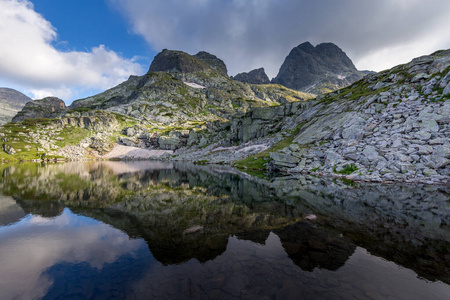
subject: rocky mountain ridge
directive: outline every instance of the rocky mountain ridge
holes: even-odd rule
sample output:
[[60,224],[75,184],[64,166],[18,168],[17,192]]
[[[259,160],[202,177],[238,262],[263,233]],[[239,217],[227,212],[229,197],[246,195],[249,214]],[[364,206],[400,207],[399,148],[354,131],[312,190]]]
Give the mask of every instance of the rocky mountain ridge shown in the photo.
[[[124,145],[148,149],[175,150],[173,155],[166,155],[167,159],[229,164],[242,168],[294,173],[310,173],[356,180],[377,181],[399,181],[437,183],[448,182],[450,177],[449,113],[450,85],[450,50],[440,51],[386,71],[369,75],[348,87],[309,101],[297,101],[295,92],[276,85],[251,85],[237,82],[219,74],[200,60],[181,52],[167,52],[163,58],[169,54],[190,62],[181,62],[184,72],[175,71],[169,63],[164,71],[151,72],[141,77],[133,76],[126,82],[99,95],[77,101],[60,117],[65,120],[77,116],[73,122],[65,121],[62,131],[55,138],[66,139],[65,134],[75,128],[83,129],[78,140],[72,140],[71,145],[76,148],[76,155],[63,146],[69,143],[46,138],[47,148],[39,147],[44,133],[59,126],[59,120],[32,121],[28,120],[0,129],[4,151],[11,156],[16,148],[23,152],[24,137],[15,134],[27,128],[27,135],[41,137],[30,143],[43,151],[36,153],[80,159],[94,151],[106,153],[116,141]],[[108,116],[116,124],[112,130],[97,126],[98,130],[93,132],[86,125],[102,122],[98,114]],[[238,97],[243,94],[261,96],[256,100]],[[218,94],[219,98],[214,108],[200,103],[212,103]],[[228,105],[242,105],[234,110],[224,108],[224,104]],[[165,112],[157,107],[163,103],[170,109]],[[191,97],[195,99],[191,106],[186,105]],[[94,119],[85,123],[85,117]],[[145,102],[149,109],[141,107]],[[182,87],[187,93],[180,93]]]
[[247,73],[246,72],[240,73],[232,77],[232,79],[243,82],[253,84],[269,84],[271,83],[266,73],[265,72],[264,68],[260,68],[251,71]]
[[237,112],[245,112],[254,107],[272,106],[294,101],[300,101],[312,98],[312,95],[290,90],[278,85],[250,85],[230,79],[226,74],[226,67],[221,60],[214,56],[205,52],[201,52],[193,56],[181,51],[164,50],[156,56],[149,69],[148,74],[141,76],[132,76],[125,82],[103,93],[88,98],[75,101],[70,108],[102,109],[128,115],[147,123],[151,124],[160,123],[165,125],[188,121],[199,122],[219,120],[225,119]]
[[24,107],[26,103],[32,101],[32,99],[20,92],[16,90],[8,88],[0,88],[0,126],[7,123],[11,121],[14,116]]
[[265,169],[293,173],[310,173],[351,179],[383,182],[390,181],[401,181],[434,183],[450,181],[450,49],[415,59],[411,62],[380,73],[370,75],[348,87],[304,103],[283,105],[275,108],[257,108],[243,115],[232,118],[230,122],[230,131],[226,137],[203,149],[178,151],[176,159],[205,160],[215,162],[232,163],[239,167],[250,169]]
[[316,94],[323,94],[341,88],[345,87],[360,79],[371,72],[365,71],[358,71],[350,59],[339,47],[332,43],[323,43],[314,47],[311,43],[305,42],[292,49],[280,68],[279,72],[276,77],[272,79],[272,83],[276,83],[296,90],[310,92]]

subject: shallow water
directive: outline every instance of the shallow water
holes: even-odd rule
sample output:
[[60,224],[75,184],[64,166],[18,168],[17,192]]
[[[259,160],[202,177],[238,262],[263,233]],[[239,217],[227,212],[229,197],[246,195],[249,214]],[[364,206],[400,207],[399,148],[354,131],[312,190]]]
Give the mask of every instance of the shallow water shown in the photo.
[[450,187],[383,185],[348,186],[344,182],[310,177],[281,177],[270,180],[255,179],[230,168],[156,162],[105,162],[101,163],[71,163],[51,165],[32,164],[0,165],[0,299],[298,299],[448,299],[450,292]]

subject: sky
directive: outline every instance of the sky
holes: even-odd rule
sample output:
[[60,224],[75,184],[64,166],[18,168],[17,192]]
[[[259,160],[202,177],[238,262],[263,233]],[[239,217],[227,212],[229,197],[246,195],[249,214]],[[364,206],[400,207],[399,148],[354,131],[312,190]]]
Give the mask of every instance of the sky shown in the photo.
[[415,57],[432,53],[437,50],[450,48],[450,0],[444,0],[207,0],[0,0],[0,87],[14,88],[35,99],[51,96],[57,96],[69,104],[74,100],[97,94],[124,81],[131,75],[144,75],[155,55],[164,48],[184,51],[191,54],[206,50],[225,61],[230,76],[264,66],[269,78],[275,77],[282,63],[292,48],[306,41],[315,45],[325,42],[335,43],[350,57],[358,69],[380,71],[411,60]]

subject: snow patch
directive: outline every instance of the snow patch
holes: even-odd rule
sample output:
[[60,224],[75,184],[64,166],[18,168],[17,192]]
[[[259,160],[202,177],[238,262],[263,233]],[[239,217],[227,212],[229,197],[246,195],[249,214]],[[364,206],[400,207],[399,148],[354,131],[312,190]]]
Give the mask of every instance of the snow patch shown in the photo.
[[206,88],[206,87],[195,83],[183,81],[183,83],[191,87],[199,89],[202,89]]
[[268,145],[264,144],[260,144],[258,145],[254,145],[245,147],[237,151],[239,153],[243,153],[241,152],[248,153],[258,153],[263,151],[269,148]]

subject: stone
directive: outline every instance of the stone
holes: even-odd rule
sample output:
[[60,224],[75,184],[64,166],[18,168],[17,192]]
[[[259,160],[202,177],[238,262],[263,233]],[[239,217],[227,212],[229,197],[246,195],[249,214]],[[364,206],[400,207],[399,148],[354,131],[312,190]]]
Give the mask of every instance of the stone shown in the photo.
[[430,140],[427,142],[431,145],[441,145],[445,143],[446,141],[446,139],[442,138],[437,138],[435,139]]
[[164,150],[175,150],[181,147],[181,140],[177,137],[164,136],[160,136],[158,139],[158,143],[161,149]]
[[431,137],[431,133],[427,131],[420,131],[415,134],[414,133],[414,137],[420,140],[425,141],[429,140]]
[[272,159],[273,159],[275,164],[277,165],[284,166],[293,166],[295,167],[300,161],[301,160],[297,157],[293,156],[289,154],[274,153],[270,153],[271,160]]
[[376,149],[374,146],[366,146],[362,152],[365,157],[370,161],[374,161],[379,159],[380,158]]
[[402,143],[403,142],[399,139],[395,139],[393,142],[391,147],[394,148],[398,148],[402,146],[403,146]]
[[16,150],[11,146],[7,144],[3,144],[3,148],[4,152],[5,152],[10,155],[14,155],[16,152]]
[[335,166],[336,165],[343,160],[343,157],[334,151],[333,150],[329,150],[325,152],[325,154],[326,164],[331,166]]
[[426,168],[422,171],[423,175],[431,177],[429,176],[435,176],[439,174],[433,169]]
[[450,82],[449,82],[444,89],[442,94],[445,95],[446,95],[450,94]]

